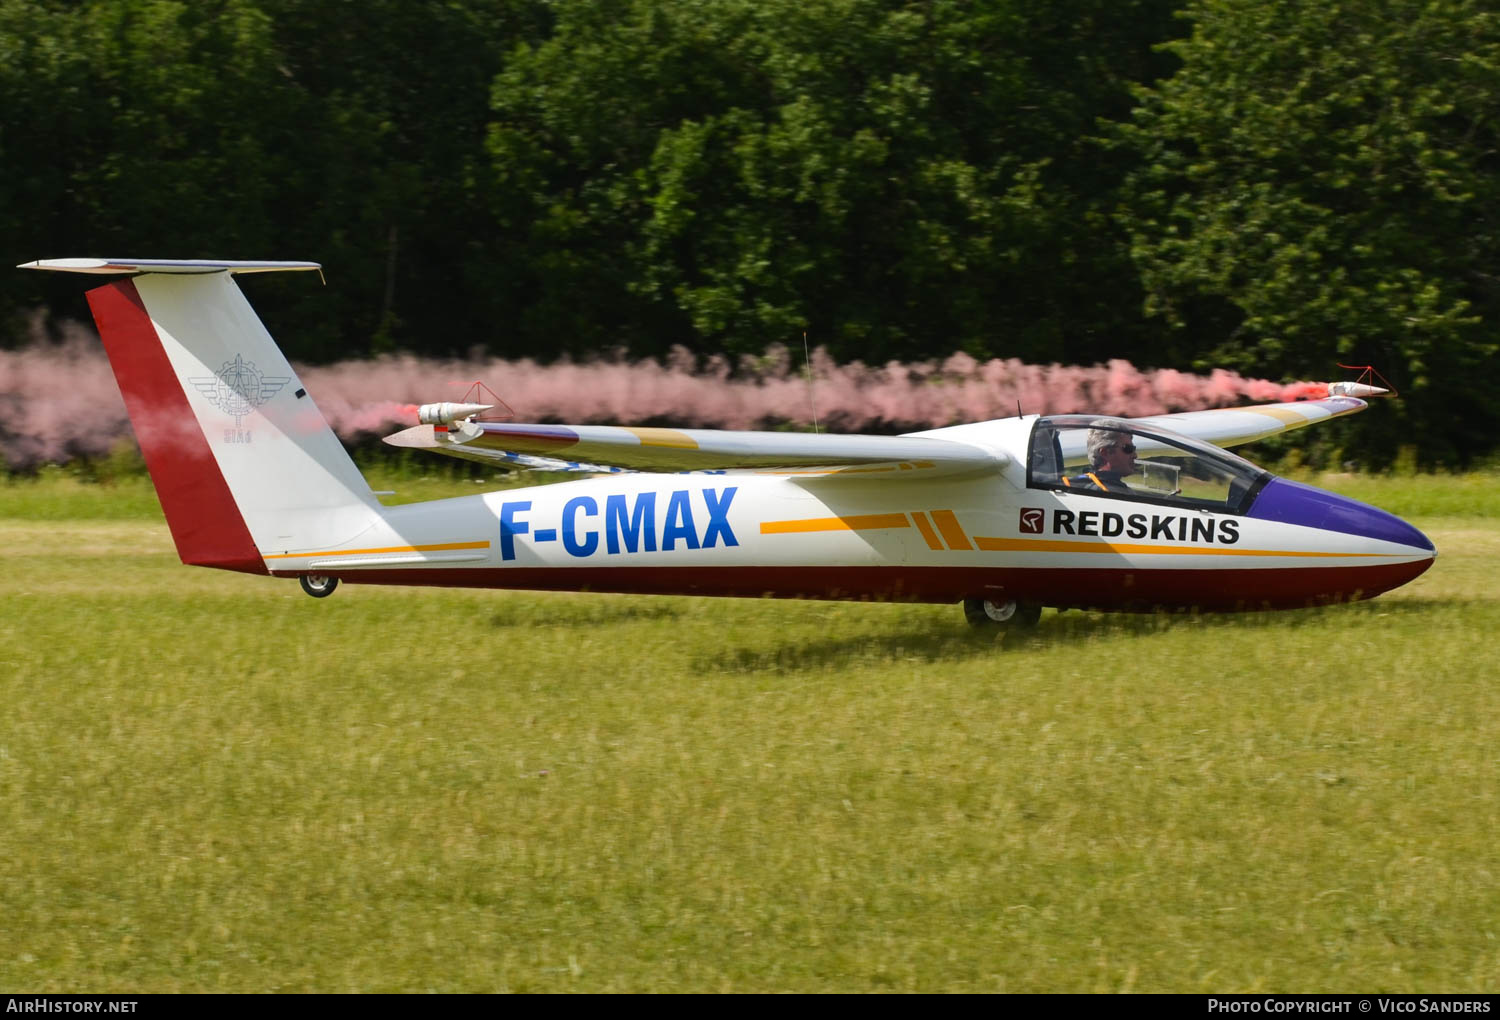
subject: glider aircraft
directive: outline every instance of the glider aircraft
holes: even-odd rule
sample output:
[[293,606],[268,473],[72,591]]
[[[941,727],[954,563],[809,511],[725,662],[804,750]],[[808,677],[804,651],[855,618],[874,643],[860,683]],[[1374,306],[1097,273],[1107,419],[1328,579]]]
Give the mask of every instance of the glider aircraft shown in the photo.
[[961,603],[975,626],[1034,625],[1043,606],[1112,610],[1289,608],[1374,597],[1420,576],[1437,555],[1431,541],[1413,526],[1371,506],[1273,475],[1225,449],[1362,410],[1378,387],[1333,382],[1320,399],[1126,419],[1096,415],[1029,415],[894,436],[773,433],[484,421],[478,404],[425,404],[417,424],[386,439],[387,443],[512,467],[587,467],[579,480],[396,506],[380,503],[232,278],[239,273],[320,270],[311,262],[61,259],[26,263],[22,267],[108,277],[87,296],[182,562],[298,580],[309,595],[326,596],[343,583]]

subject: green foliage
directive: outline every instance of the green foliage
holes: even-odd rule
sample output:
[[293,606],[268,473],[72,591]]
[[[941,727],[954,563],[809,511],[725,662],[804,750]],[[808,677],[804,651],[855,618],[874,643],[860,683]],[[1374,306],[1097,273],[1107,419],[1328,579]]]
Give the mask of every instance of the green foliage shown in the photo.
[[[268,321],[296,323],[286,330],[294,356],[314,360],[364,354],[381,345],[416,346],[430,332],[429,350],[463,350],[489,338],[486,324],[500,317],[478,282],[495,268],[468,264],[477,247],[494,241],[484,199],[488,183],[482,151],[488,85],[508,47],[543,28],[545,4],[536,2],[417,4],[401,0],[330,4],[290,0],[235,0],[211,6],[163,0],[94,0],[79,4],[33,0],[0,0],[0,96],[5,105],[0,144],[9,172],[0,181],[0,223],[16,249],[31,258],[58,254],[182,257],[311,257],[323,262],[339,285],[327,293],[256,280],[253,296]],[[76,280],[14,279],[11,273],[0,284],[10,310],[39,301],[86,318]]]
[[1089,141],[1096,118],[1124,107],[1128,81],[1151,67],[1149,44],[1166,37],[1171,5],[1063,3],[1039,12],[1012,2],[912,4],[868,0],[683,3],[632,0],[612,5],[566,5],[547,40],[516,52],[496,83],[490,149],[500,181],[496,205],[537,255],[528,261],[532,312],[557,325],[569,350],[623,342],[639,353],[661,353],[671,344],[749,354],[807,331],[839,357],[874,360],[944,354],[956,349],[1045,360],[1108,357],[1098,335],[1121,325],[1097,292],[1134,287],[1122,244],[1102,214],[1117,179],[1097,174],[1104,157]]
[[205,14],[202,7],[164,0],[137,0],[69,5],[9,1],[0,7],[0,89],[7,106],[0,142],[5,149],[4,208],[16,250],[42,253],[59,243],[123,254],[141,247],[205,256],[205,238],[218,233],[226,244],[261,247],[272,237],[274,187],[285,171],[284,154],[276,148],[276,129],[286,110],[273,112],[263,103],[277,76],[269,21],[252,2],[232,0]]
[[1493,325],[1500,315],[1495,256],[1500,190],[1494,164],[1500,108],[1500,20],[1488,4],[1465,0],[1408,0],[1387,5],[1205,0],[1188,5],[1194,33],[1169,47],[1183,62],[1178,74],[1139,94],[1141,103],[1123,137],[1143,156],[1122,211],[1148,293],[1147,309],[1203,342],[1197,364],[1227,365],[1265,375],[1325,376],[1335,362],[1374,364],[1396,381],[1405,401],[1379,433],[1373,418],[1357,423],[1361,443],[1387,459],[1420,428],[1425,458],[1458,461],[1487,446],[1500,418],[1500,395],[1491,372]]
[[[1284,0],[934,0],[467,0],[328,3],[315,0],[0,0],[0,226],[18,260],[59,255],[313,257],[328,266],[328,290],[274,276],[245,282],[255,304],[294,357],[317,362],[390,350],[553,357],[629,347],[636,355],[751,353],[807,336],[842,360],[925,359],[954,352],[1081,364],[1123,358],[1144,367],[1228,367],[1275,379],[1335,377],[1337,362],[1373,364],[1397,383],[1403,401],[1354,421],[1348,456],[1379,467],[1414,442],[1420,466],[1465,466],[1493,453],[1500,430],[1500,385],[1491,369],[1500,302],[1496,223],[1500,223],[1500,19],[1483,0],[1398,0],[1385,6]],[[0,321],[36,307],[86,319],[77,279],[0,273]]]

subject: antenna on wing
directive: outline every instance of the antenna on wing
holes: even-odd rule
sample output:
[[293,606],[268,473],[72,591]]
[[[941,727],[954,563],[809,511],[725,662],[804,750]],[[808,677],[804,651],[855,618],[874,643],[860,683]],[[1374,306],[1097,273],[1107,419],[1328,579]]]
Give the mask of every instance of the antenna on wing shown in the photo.
[[[1362,370],[1354,383],[1333,384],[1343,386],[1344,395],[1360,397],[1365,396],[1387,395],[1394,397],[1399,396],[1394,386],[1372,366],[1346,365],[1338,362],[1338,367],[1348,370]],[[1373,385],[1378,381],[1381,385]]]
[[[482,411],[475,413],[479,421],[511,421],[516,417],[513,409],[490,388],[481,381],[476,380],[469,384],[462,400],[465,404],[476,405],[486,400],[485,410],[496,408],[504,409],[487,415]],[[463,380],[452,380],[449,385],[464,385]]]
[[815,399],[814,381],[810,358],[807,335],[804,329],[803,334],[805,366],[808,381],[809,397],[815,434],[819,434],[819,425]]

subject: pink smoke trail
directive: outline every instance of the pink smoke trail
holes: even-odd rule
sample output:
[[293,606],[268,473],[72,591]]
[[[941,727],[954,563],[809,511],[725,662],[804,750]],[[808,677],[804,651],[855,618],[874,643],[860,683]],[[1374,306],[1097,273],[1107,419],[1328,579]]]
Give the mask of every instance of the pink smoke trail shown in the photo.
[[[516,420],[630,424],[655,423],[704,428],[745,429],[811,424],[805,367],[780,345],[759,358],[741,357],[735,365],[719,354],[701,360],[679,347],[663,362],[610,357],[542,366],[528,359],[438,359],[399,355],[297,369],[311,395],[342,439],[355,441],[415,424],[414,404],[458,399],[475,380],[486,382],[516,411]],[[1128,417],[1321,395],[1319,383],[1282,384],[1217,369],[1205,377],[1168,369],[1142,370],[1120,359],[1101,366],[1033,365],[1010,359],[979,361],[961,352],[943,359],[872,366],[857,362],[837,364],[820,348],[811,355],[817,403],[824,425],[837,431],[893,433],[1015,415],[1018,406],[1026,413],[1100,412]],[[41,316],[32,321],[30,346],[0,353],[0,440],[6,465],[13,470],[103,455],[132,432],[101,345],[85,326],[67,324],[60,343],[41,339]]]

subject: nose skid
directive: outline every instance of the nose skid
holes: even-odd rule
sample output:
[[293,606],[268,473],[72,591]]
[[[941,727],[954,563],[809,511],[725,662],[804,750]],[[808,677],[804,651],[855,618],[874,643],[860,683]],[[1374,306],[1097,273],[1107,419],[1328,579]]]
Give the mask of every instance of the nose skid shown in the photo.
[[1422,532],[1398,517],[1365,503],[1292,481],[1277,478],[1272,480],[1261,490],[1247,514],[1250,518],[1315,528],[1363,537],[1407,547],[1414,551],[1427,551],[1429,559],[1436,554],[1434,544]]

